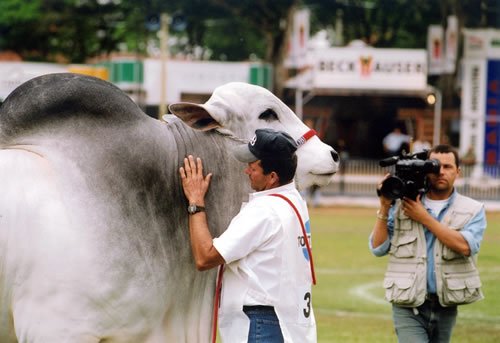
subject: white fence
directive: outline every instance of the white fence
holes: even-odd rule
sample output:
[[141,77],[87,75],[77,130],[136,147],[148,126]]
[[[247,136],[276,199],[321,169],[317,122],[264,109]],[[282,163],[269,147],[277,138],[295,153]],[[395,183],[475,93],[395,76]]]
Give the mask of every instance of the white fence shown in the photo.
[[[334,177],[334,181],[329,185],[321,189],[322,194],[327,195],[368,196],[375,196],[377,184],[380,180],[387,172],[394,173],[394,166],[384,168],[380,167],[377,160],[369,160],[351,159],[342,162],[340,172]],[[478,200],[500,201],[500,164],[494,165],[481,165],[477,164],[472,166],[461,166],[461,175],[455,183],[456,188],[461,194],[466,195]]]

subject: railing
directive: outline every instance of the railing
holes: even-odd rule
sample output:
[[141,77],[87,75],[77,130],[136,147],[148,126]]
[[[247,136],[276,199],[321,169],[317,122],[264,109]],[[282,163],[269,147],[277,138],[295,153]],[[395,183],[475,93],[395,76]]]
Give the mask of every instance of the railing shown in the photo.
[[[368,196],[374,196],[377,184],[380,180],[387,172],[394,173],[394,166],[384,168],[380,167],[377,160],[372,160],[350,159],[341,163],[341,168],[330,185],[326,186],[321,189],[322,194],[329,195]],[[456,180],[455,185],[458,191],[462,194],[478,200],[500,201],[500,164],[494,165],[475,164],[477,165],[471,165],[461,166],[461,176]]]

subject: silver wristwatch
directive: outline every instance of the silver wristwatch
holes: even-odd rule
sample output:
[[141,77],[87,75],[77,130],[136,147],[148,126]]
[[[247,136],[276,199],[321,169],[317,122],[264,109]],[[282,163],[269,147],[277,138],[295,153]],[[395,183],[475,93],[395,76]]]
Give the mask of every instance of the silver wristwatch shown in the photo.
[[189,215],[190,214],[194,214],[200,212],[205,211],[205,207],[199,206],[195,204],[189,204],[187,210]]

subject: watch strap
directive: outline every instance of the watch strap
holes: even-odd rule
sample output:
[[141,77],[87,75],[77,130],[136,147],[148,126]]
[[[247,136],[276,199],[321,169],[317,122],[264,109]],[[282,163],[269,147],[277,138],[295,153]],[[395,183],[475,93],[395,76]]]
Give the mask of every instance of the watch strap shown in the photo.
[[190,204],[188,207],[188,213],[190,214],[194,214],[200,212],[205,211],[205,207],[194,204]]

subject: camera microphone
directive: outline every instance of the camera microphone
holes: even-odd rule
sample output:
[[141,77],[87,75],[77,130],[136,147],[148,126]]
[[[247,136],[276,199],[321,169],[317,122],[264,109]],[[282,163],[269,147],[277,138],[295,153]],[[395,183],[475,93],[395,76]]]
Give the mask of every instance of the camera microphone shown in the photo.
[[399,157],[397,156],[391,156],[393,157],[386,158],[382,160],[379,161],[379,166],[381,167],[385,167],[393,165],[399,160]]

